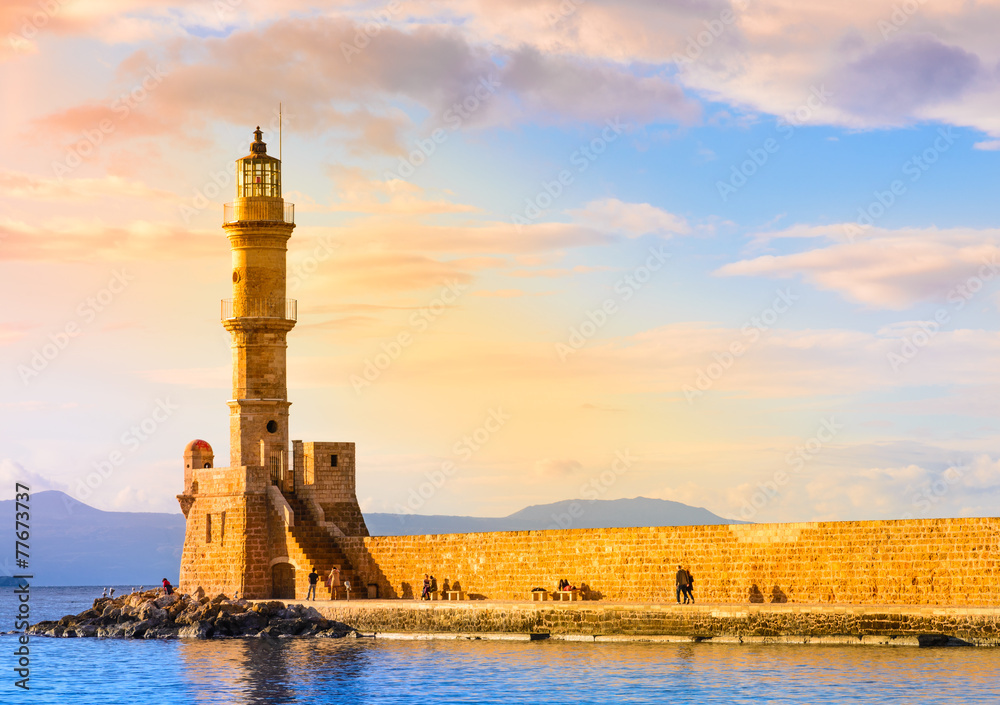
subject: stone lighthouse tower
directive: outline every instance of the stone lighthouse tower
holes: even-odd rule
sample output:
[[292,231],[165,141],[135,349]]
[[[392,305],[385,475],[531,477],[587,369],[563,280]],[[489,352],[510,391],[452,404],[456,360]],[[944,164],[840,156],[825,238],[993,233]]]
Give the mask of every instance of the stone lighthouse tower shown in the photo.
[[234,467],[259,464],[267,467],[273,479],[287,480],[288,416],[289,406],[286,383],[286,336],[296,323],[296,301],[286,299],[286,249],[294,226],[294,206],[282,199],[280,161],[268,155],[258,126],[250,154],[236,161],[236,200],[224,208],[224,224],[232,254],[232,298],[222,301],[222,323],[232,336],[233,369],[232,396],[230,402],[230,464]]
[[[236,200],[225,205],[223,225],[232,253],[232,298],[222,300],[222,323],[232,338],[232,395],[228,401],[230,424],[230,467],[213,467],[214,451],[209,443],[199,439],[189,443],[184,452],[184,492],[177,497],[187,520],[179,589],[252,598],[294,598],[306,595],[308,574],[315,569],[325,574],[337,567],[341,580],[355,585],[354,597],[363,597],[364,577],[353,567],[364,561],[363,543],[358,540],[368,534],[355,494],[355,443],[290,441],[286,372],[287,335],[296,324],[297,302],[286,298],[286,246],[295,226],[293,205],[282,200],[281,161],[267,154],[262,132],[256,128],[250,154],[236,161]],[[327,596],[336,596],[337,585],[325,589]]]

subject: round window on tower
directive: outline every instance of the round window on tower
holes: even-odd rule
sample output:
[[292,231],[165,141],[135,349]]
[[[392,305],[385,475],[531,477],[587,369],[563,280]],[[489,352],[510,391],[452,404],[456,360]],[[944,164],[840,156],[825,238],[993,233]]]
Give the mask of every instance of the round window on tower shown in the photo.
[[240,275],[238,270],[234,270],[232,275],[232,279],[233,283],[238,283],[240,280]]
[[278,429],[278,425],[275,420],[271,420],[267,422],[266,428],[269,433],[275,433]]

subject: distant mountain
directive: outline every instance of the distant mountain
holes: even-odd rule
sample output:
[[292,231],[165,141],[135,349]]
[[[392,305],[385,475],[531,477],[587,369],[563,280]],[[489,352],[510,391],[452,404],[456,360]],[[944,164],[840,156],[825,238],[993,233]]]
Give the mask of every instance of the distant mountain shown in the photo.
[[461,516],[396,514],[390,513],[365,513],[365,520],[371,535],[382,536],[556,529],[565,528],[603,528],[729,524],[748,523],[720,517],[707,510],[672,501],[639,497],[631,499],[605,500],[568,500],[542,505],[533,505],[505,517],[487,518]]
[[46,491],[31,495],[30,508],[29,568],[25,572],[15,568],[13,561],[13,531],[15,524],[15,500],[0,501],[0,526],[7,528],[11,546],[0,574],[27,573],[34,576],[33,585],[88,585],[157,584],[165,577],[177,583],[185,529],[185,520],[183,514],[110,512],[95,509],[59,491]]

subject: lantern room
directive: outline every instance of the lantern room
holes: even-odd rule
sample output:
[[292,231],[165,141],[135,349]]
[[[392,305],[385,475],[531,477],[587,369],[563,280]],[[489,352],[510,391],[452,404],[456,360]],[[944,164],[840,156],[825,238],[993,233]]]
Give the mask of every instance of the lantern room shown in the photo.
[[237,180],[237,198],[260,197],[269,197],[280,198],[282,194],[281,189],[281,161],[266,154],[266,143],[262,141],[262,132],[258,126],[254,133],[255,140],[251,145],[251,153],[247,156],[237,160],[236,176]]

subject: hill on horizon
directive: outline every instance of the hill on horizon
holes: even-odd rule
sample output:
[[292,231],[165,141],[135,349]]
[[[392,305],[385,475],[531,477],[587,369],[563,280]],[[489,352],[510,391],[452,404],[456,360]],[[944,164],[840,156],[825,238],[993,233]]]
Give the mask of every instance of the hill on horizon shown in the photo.
[[[31,494],[30,506],[29,569],[25,572],[34,576],[31,584],[41,586],[159,584],[162,577],[177,582],[185,529],[185,517],[181,514],[138,512],[109,512],[94,508],[58,490],[50,490]],[[0,525],[14,527],[16,500],[2,500],[0,504]],[[5,564],[3,574],[9,574],[13,566],[12,561]]]
[[731,524],[743,524],[748,522],[723,518],[703,508],[694,507],[675,501],[638,497],[629,499],[605,500],[565,500],[549,504],[533,505],[505,517],[482,517],[385,513],[364,513],[370,534],[374,536],[390,536],[416,534],[462,533],[585,528],[610,528]]
[[[31,496],[30,563],[26,573],[33,575],[32,585],[45,586],[158,584],[163,577],[177,583],[185,530],[185,520],[182,514],[104,511],[89,506],[60,491],[49,490]],[[365,519],[372,536],[419,534],[538,530],[568,528],[608,528],[650,526],[671,526],[748,523],[720,517],[706,510],[671,501],[638,497],[631,499],[607,500],[569,500],[527,507],[506,517],[483,517],[365,513]],[[1,500],[0,505],[0,525],[14,527],[15,500]],[[4,576],[15,572],[12,555],[0,571]]]

